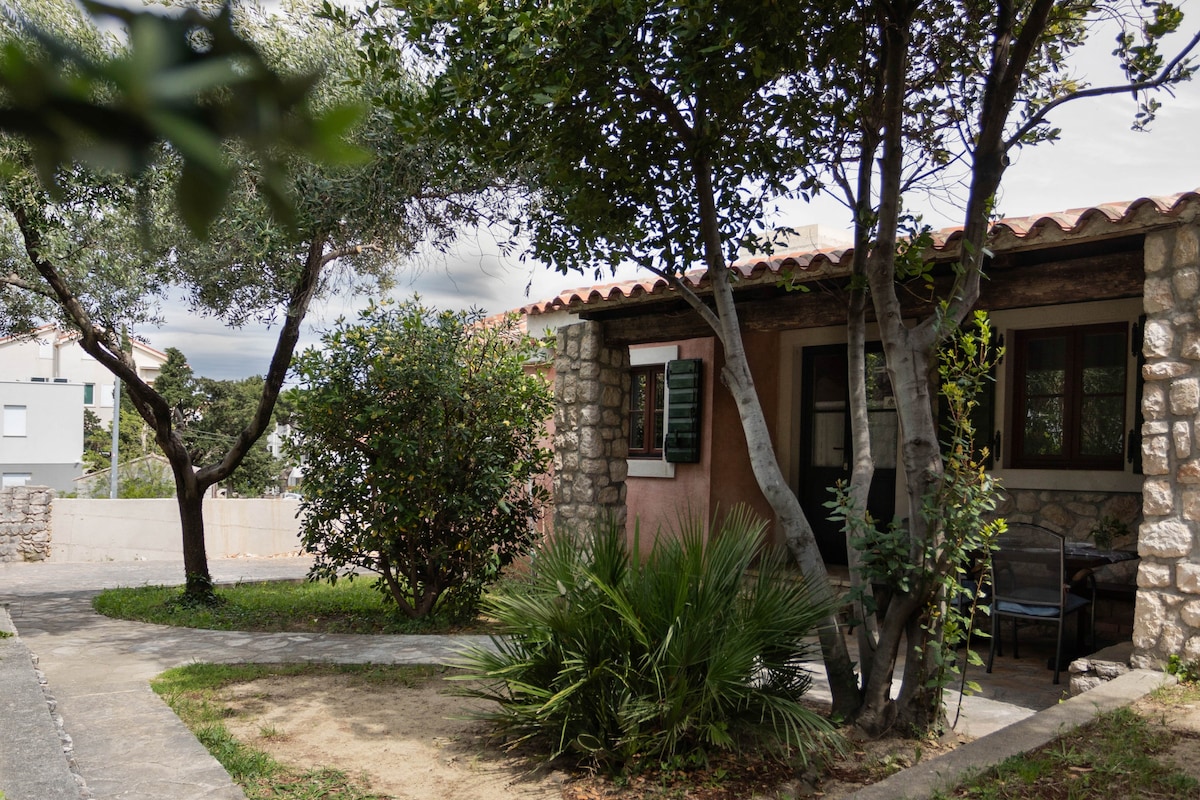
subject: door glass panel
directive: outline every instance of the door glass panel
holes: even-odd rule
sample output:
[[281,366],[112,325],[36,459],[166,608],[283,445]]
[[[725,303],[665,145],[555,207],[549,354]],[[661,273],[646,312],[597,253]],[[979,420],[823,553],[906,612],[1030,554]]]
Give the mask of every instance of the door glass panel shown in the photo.
[[868,412],[868,422],[871,440],[871,449],[876,468],[893,469],[897,463],[897,447],[898,431],[897,416],[895,412],[891,410]]
[[813,363],[815,379],[813,385],[813,431],[810,456],[810,464],[815,467],[833,467],[840,468],[846,463],[845,446],[846,416],[846,370],[844,354],[817,356]]
[[811,460],[811,465],[819,467],[842,467],[846,460],[844,449],[846,420],[844,412],[818,412],[814,414]]
[[866,389],[868,409],[872,410],[884,408],[895,409],[895,402],[889,377],[887,372],[884,354],[880,352],[865,353],[866,373]]
[[895,409],[895,400],[886,367],[885,355],[881,352],[869,352],[865,354],[868,421],[872,454],[876,468],[893,469],[897,463],[898,425]]

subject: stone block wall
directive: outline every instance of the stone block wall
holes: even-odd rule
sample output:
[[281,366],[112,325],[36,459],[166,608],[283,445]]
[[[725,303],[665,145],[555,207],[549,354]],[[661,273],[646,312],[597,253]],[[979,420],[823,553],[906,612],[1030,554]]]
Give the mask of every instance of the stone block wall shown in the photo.
[[1145,243],[1146,280],[1144,298],[1147,320],[1144,339],[1145,369],[1143,445],[1143,519],[1139,533],[1138,595],[1135,616],[1133,666],[1158,669],[1174,653],[1189,659],[1200,659],[1200,478],[1200,284],[1200,221],[1193,218],[1180,227],[1148,234]]
[[554,529],[559,532],[583,532],[600,520],[611,517],[623,526],[625,522],[628,433],[626,408],[630,387],[628,347],[606,347],[600,323],[589,321],[559,328],[555,355],[554,474]]
[[[1124,524],[1127,532],[1114,540],[1113,547],[1117,549],[1132,549],[1136,547],[1138,530],[1142,519],[1142,499],[1140,493],[1094,492],[1034,489],[1018,489],[1003,487],[1004,496],[997,508],[995,514],[1013,522],[1030,522],[1063,534],[1067,541],[1092,541],[1092,532],[1102,518],[1113,518]],[[1129,561],[1103,568],[1099,581],[1133,584],[1137,566],[1135,561]]]
[[50,506],[55,492],[48,487],[24,486],[0,489],[0,561],[44,561],[50,556],[51,547],[50,524]]

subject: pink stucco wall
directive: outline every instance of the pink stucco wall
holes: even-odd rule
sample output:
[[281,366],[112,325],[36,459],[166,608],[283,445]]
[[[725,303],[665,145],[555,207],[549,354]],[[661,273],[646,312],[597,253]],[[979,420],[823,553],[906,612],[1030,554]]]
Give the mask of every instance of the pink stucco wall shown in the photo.
[[[760,493],[750,467],[746,444],[733,398],[719,379],[723,355],[715,339],[708,337],[674,342],[679,348],[678,358],[700,358],[704,361],[702,421],[703,434],[700,462],[692,464],[676,464],[674,478],[629,477],[627,498],[629,529],[632,535],[635,521],[640,524],[642,548],[648,548],[659,529],[671,530],[680,515],[693,514],[706,518],[739,502],[749,502],[764,519],[771,519],[770,507]],[[775,420],[778,402],[778,335],[745,333],[745,340],[751,366],[768,421]]]

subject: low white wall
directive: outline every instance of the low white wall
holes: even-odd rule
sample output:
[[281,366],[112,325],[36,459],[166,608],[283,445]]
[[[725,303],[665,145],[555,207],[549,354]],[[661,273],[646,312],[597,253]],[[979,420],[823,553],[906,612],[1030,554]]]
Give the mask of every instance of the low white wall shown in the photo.
[[[64,562],[75,561],[177,560],[182,558],[181,528],[176,500],[172,499],[73,499],[55,498],[51,505],[51,561]],[[210,499],[204,501],[205,536],[208,557],[217,558],[239,555],[267,556],[295,554],[301,550],[298,515],[299,501],[294,499]]]

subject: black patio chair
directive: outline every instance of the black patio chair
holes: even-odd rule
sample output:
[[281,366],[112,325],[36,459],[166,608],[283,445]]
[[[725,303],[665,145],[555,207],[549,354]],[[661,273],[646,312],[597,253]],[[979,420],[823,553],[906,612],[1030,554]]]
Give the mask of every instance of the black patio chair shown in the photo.
[[[994,658],[1000,647],[1000,621],[1003,616],[1013,620],[1013,656],[1018,659],[1018,624],[1023,621],[1056,625],[1056,646],[1053,683],[1059,684],[1065,618],[1092,606],[1090,599],[1071,592],[1064,566],[1064,537],[1051,530],[1027,523],[1010,523],[1007,531],[997,539],[998,549],[992,553],[992,638],[986,672],[991,674]],[[1082,642],[1083,615],[1078,618],[1077,647]]]

